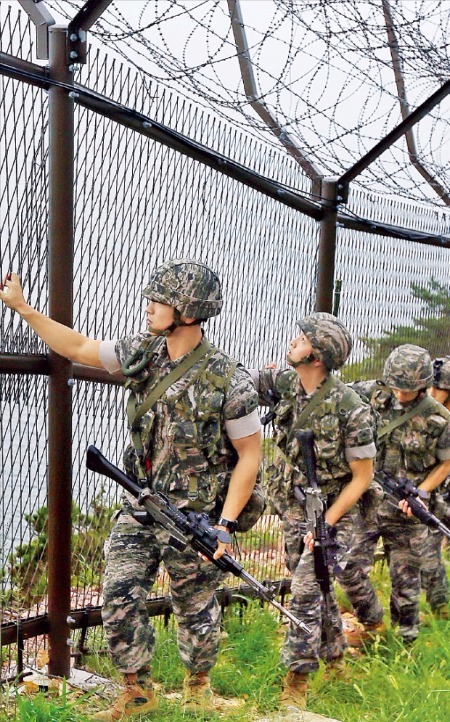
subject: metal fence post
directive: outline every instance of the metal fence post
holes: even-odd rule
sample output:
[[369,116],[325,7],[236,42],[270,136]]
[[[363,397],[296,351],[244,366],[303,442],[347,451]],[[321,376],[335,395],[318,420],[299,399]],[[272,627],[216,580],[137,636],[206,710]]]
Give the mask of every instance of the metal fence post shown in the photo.
[[321,222],[318,259],[318,268],[315,310],[325,312],[332,313],[333,305],[334,276],[335,266],[336,240],[336,230],[337,210],[336,201],[337,179],[331,177],[322,179],[322,206],[325,211],[325,215]]
[[[50,658],[49,674],[70,677],[70,648],[68,644],[69,629],[67,623],[70,610],[71,584],[72,415],[71,383],[72,363],[50,351],[49,404],[48,485],[48,605]],[[74,103],[67,91],[57,87],[49,88],[49,259],[48,264],[49,286],[49,314],[53,319],[71,327],[73,323],[73,245],[74,125]],[[66,83],[73,83],[73,76],[66,61],[66,49],[67,27],[54,25],[49,28],[49,48],[50,74],[53,79]]]

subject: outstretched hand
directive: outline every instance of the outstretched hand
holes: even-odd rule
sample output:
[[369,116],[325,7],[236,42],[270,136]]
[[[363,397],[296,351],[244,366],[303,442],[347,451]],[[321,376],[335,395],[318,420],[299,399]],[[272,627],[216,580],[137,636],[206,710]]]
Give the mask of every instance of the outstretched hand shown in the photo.
[[8,273],[2,283],[0,283],[0,299],[5,305],[14,310],[17,310],[20,305],[25,303],[24,297],[20,280],[18,275],[14,273]]

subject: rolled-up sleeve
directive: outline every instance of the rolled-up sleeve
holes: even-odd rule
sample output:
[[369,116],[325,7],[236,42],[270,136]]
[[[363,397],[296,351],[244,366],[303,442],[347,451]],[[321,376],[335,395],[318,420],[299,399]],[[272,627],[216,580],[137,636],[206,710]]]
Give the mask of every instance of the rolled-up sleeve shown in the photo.
[[112,340],[105,340],[101,342],[99,349],[99,355],[100,361],[105,369],[111,374],[113,374],[120,370],[121,366],[120,362],[116,353],[116,341]]
[[261,430],[261,422],[257,411],[256,409],[248,415],[235,419],[226,421],[225,424],[226,433],[231,440],[247,437]]
[[349,415],[346,426],[345,441],[345,457],[348,462],[368,458],[370,459],[375,458],[377,451],[374,438],[375,432],[375,421],[370,408],[368,404],[362,402]]

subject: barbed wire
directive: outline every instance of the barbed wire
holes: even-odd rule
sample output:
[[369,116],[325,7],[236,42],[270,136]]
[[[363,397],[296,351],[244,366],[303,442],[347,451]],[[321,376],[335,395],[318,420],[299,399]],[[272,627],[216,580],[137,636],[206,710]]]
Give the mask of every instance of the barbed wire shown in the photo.
[[[356,0],[240,0],[251,63],[260,101],[268,107],[280,126],[313,161],[323,175],[341,175],[402,120],[401,107],[407,100],[399,98],[387,26],[391,21],[396,40],[396,50],[410,111],[421,104],[448,79],[450,67],[450,0]],[[272,132],[255,112],[245,93],[240,73],[229,5],[225,0],[141,0],[115,1],[102,15],[90,32],[106,49],[119,55],[140,71],[144,85],[151,79],[183,97],[192,99],[209,111],[273,145],[280,145]],[[379,157],[354,183],[369,190],[443,205],[442,201],[412,164],[403,138]],[[450,101],[446,98],[413,128],[417,158],[446,190],[450,188],[450,167],[448,162]],[[48,0],[47,4],[66,18],[72,18],[83,2]],[[386,4],[392,20],[386,19]]]

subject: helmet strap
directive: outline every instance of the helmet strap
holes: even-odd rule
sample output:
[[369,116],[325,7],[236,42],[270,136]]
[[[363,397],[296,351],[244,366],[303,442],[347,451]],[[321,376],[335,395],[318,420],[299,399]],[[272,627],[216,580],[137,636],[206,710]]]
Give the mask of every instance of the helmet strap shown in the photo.
[[186,327],[198,325],[202,322],[202,319],[195,319],[193,322],[187,323],[181,320],[181,314],[178,309],[174,308],[174,319],[172,323],[167,329],[163,330],[156,330],[149,326],[149,331],[154,335],[158,336],[167,337],[175,330],[179,327]]
[[311,364],[314,360],[318,360],[314,354],[315,353],[311,353],[310,355],[296,362],[293,361],[288,358],[288,361],[289,365],[293,367],[294,369],[302,365],[307,365]]

